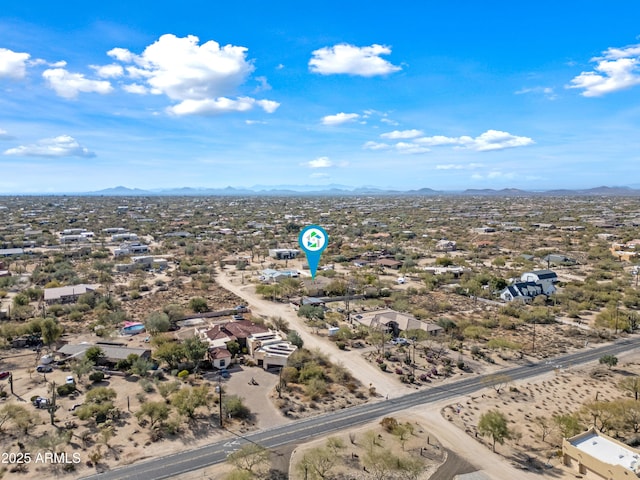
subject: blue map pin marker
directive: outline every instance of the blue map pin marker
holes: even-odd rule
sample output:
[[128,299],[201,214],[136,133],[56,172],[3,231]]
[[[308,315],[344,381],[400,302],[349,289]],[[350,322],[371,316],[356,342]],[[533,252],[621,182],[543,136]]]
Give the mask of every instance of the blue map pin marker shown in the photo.
[[324,228],[317,225],[309,225],[300,232],[298,241],[301,248],[305,253],[306,255],[312,278],[313,280],[315,278],[321,255],[328,243],[329,238]]

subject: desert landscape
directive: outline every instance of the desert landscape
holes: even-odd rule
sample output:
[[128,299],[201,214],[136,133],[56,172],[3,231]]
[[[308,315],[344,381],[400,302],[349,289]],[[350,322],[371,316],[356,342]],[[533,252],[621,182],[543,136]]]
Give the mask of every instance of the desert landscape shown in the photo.
[[[301,207],[301,217],[327,210],[341,226],[360,218],[357,228],[338,228],[313,280],[304,257],[277,259],[273,255],[294,250],[297,224],[283,223],[278,213],[271,220],[280,230],[253,226],[245,233],[240,228],[265,209],[267,199],[242,204],[242,213],[226,199],[202,198],[199,216],[168,222],[162,213],[186,211],[179,200],[151,206],[130,198],[128,208],[168,225],[164,236],[134,214],[116,214],[121,201],[88,201],[97,213],[83,222],[97,231],[114,224],[129,225],[139,233],[138,242],[114,242],[106,231],[78,246],[55,245],[66,237],[59,229],[42,230],[39,247],[2,262],[8,274],[2,280],[2,371],[6,371],[0,408],[3,448],[14,455],[35,452],[78,455],[56,465],[25,463],[2,467],[7,478],[47,474],[83,478],[225,440],[230,464],[198,470],[200,478],[247,475],[244,447],[234,437],[361,405],[376,404],[483,375],[484,389],[450,403],[381,417],[373,423],[338,432],[329,445],[327,437],[270,452],[247,452],[258,459],[262,476],[300,478],[311,475],[311,464],[330,451],[333,462],[325,474],[337,478],[377,478],[381,475],[427,479],[479,470],[506,477],[514,470],[540,475],[571,475],[557,457],[562,437],[595,427],[632,445],[636,436],[627,423],[629,391],[623,384],[639,374],[633,351],[595,367],[553,364],[553,358],[635,336],[639,298],[632,263],[615,258],[610,228],[602,237],[591,203],[569,202],[583,220],[561,220],[589,226],[583,230],[548,229],[517,212],[505,212],[502,229],[469,235],[467,226],[450,219],[474,209],[480,223],[487,222],[482,213],[497,208],[486,198],[473,208],[467,199],[453,199],[438,211],[447,212],[447,222],[420,214],[435,208],[428,199],[389,199],[376,205],[376,216],[390,223],[369,222],[372,205],[359,199],[315,199]],[[549,272],[554,278],[553,291],[517,302],[500,298],[525,272]],[[470,442],[492,455],[494,437],[479,427],[483,416],[497,410],[505,415],[507,432],[496,444],[496,465],[464,455]],[[518,383],[500,374],[505,368],[547,362],[553,375]],[[70,301],[50,302],[48,295],[67,285],[96,285]],[[630,199],[619,207],[605,200],[607,210],[620,211],[620,223],[638,209]],[[620,240],[632,237],[635,227],[624,224],[614,230]],[[439,250],[442,237],[461,239],[454,250]],[[147,247],[151,255],[136,257],[122,250]],[[5,209],[5,224],[14,224],[13,209]],[[207,232],[198,227],[206,219],[217,225]],[[143,333],[125,333],[126,326],[138,327]],[[252,242],[251,231],[261,233],[259,242]],[[373,324],[390,317],[393,324]],[[464,466],[454,473],[450,464]],[[275,206],[287,200],[271,199]],[[14,238],[6,228],[4,239]],[[197,478],[184,472],[179,478]]]

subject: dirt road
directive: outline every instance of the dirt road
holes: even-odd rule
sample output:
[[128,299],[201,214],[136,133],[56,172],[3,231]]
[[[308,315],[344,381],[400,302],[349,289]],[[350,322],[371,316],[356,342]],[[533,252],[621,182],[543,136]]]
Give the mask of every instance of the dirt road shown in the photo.
[[264,299],[255,293],[255,287],[251,284],[242,285],[240,277],[230,275],[229,272],[223,270],[216,278],[216,282],[224,288],[244,299],[251,310],[253,314],[266,318],[271,317],[281,317],[289,322],[289,326],[300,334],[306,348],[311,349],[317,348],[328,355],[332,362],[342,364],[366,387],[371,386],[375,387],[377,394],[382,398],[392,398],[406,393],[407,388],[394,379],[391,374],[382,372],[379,368],[363,358],[357,350],[347,352],[339,350],[333,343],[326,339],[313,334],[309,331],[303,320],[298,317],[296,312],[291,304],[276,303]]

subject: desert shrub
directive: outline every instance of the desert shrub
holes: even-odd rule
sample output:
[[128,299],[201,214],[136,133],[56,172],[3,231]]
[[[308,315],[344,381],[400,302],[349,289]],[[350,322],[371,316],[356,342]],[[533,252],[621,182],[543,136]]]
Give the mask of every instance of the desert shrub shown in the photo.
[[327,386],[325,381],[319,378],[314,378],[309,381],[310,382],[306,385],[305,392],[311,400],[316,400],[324,395],[327,391]]
[[105,375],[104,374],[102,371],[93,371],[89,376],[89,380],[95,383],[99,382],[103,380]]
[[71,384],[64,384],[57,387],[57,392],[59,396],[65,396],[69,395],[74,392],[75,392],[76,388],[75,385]]
[[249,408],[244,405],[242,398],[236,395],[226,396],[223,400],[223,408],[227,414],[234,418],[247,419],[251,414]]
[[380,424],[383,428],[383,429],[389,433],[393,432],[397,427],[398,425],[398,421],[393,417],[385,417],[381,420]]

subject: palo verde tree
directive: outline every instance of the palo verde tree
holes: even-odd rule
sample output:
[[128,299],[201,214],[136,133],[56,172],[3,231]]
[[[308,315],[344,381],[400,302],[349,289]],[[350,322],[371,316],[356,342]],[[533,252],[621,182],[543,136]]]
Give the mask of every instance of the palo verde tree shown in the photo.
[[483,436],[490,436],[492,439],[492,451],[495,452],[495,443],[504,444],[504,441],[512,437],[512,433],[509,428],[506,416],[501,412],[497,410],[491,410],[481,415],[478,425],[478,432]]

